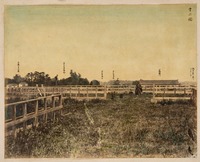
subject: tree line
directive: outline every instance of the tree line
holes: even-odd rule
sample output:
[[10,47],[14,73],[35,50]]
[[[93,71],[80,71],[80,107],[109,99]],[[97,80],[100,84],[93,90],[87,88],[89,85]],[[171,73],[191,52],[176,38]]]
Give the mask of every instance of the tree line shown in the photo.
[[5,84],[18,84],[22,82],[26,82],[28,85],[29,86],[34,86],[43,84],[45,86],[65,85],[98,85],[100,84],[98,80],[92,80],[90,83],[89,80],[86,78],[84,78],[80,75],[82,74],[77,73],[72,70],[70,71],[70,75],[68,78],[58,79],[58,75],[54,76],[56,77],[51,78],[49,74],[47,74],[44,72],[37,72],[39,71],[31,72],[28,73],[23,77],[18,74],[17,74],[11,78],[5,78]]

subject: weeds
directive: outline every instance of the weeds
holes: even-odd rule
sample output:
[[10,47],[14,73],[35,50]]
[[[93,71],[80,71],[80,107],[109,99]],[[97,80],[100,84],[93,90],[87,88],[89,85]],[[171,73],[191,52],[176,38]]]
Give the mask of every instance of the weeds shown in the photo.
[[[46,157],[85,158],[132,157],[184,157],[189,145],[194,153],[196,148],[196,143],[188,137],[188,127],[195,131],[196,129],[196,108],[189,104],[175,103],[169,103],[162,106],[158,104],[154,105],[151,104],[149,94],[145,94],[136,98],[135,96],[124,95],[123,98],[117,97],[113,100],[102,101],[98,100],[94,100],[87,102],[87,111],[84,106],[85,101],[78,101],[71,99],[64,100],[64,108],[63,112],[68,115],[59,118],[58,123],[51,123],[41,124],[36,128],[19,132],[16,139],[10,137],[6,138],[5,153],[5,158],[21,157],[40,157],[44,158]],[[90,124],[90,117],[94,124]]]
[[184,105],[192,105],[193,103],[193,101],[191,100],[178,100],[174,101],[170,100],[163,100],[159,102],[157,102],[161,105],[171,105],[175,104]]
[[175,133],[170,130],[168,131],[163,132],[165,131],[156,130],[158,131],[154,132],[154,136],[156,140],[157,141],[159,142],[160,141],[169,143],[173,145],[179,145],[185,142],[184,135],[184,133],[176,132]]

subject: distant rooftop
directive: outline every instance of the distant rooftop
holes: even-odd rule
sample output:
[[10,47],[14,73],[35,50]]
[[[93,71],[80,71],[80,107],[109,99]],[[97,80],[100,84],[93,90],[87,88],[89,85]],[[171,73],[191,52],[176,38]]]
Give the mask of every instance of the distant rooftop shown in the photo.
[[163,85],[176,85],[180,84],[178,80],[143,80],[141,79],[139,80],[140,84],[146,85],[150,84]]

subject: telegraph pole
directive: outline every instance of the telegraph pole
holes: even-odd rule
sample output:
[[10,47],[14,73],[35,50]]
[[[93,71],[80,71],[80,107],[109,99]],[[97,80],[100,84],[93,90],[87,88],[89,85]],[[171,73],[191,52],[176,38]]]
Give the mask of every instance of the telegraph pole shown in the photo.
[[63,74],[65,74],[65,62],[63,62]]
[[161,69],[158,70],[158,75],[161,76]]
[[19,74],[20,70],[20,64],[18,60],[17,67],[17,71]]

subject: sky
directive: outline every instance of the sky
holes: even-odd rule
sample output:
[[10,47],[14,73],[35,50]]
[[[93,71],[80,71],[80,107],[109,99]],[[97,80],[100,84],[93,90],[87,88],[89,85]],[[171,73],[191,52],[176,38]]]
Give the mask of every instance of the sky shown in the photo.
[[[196,4],[181,4],[177,5],[173,5],[69,5],[61,6],[57,5],[45,6],[6,6],[4,13],[4,47],[5,77],[13,77],[17,72],[17,62],[20,61],[20,75],[25,76],[28,72],[43,71],[53,77],[57,75],[59,79],[69,77],[69,73],[71,69],[76,72],[81,74],[83,78],[87,78],[90,80],[96,79],[102,81],[107,81],[113,79],[113,69],[115,73],[115,79],[126,80],[149,79],[177,79],[181,81],[192,81],[190,74],[190,68],[195,68],[195,81],[196,79],[197,55],[197,41]],[[65,62],[65,69],[66,73],[63,75],[63,62]],[[193,20],[188,22],[190,12]],[[158,69],[161,69],[161,76],[158,75]],[[103,79],[101,79],[101,72],[103,69]]]

